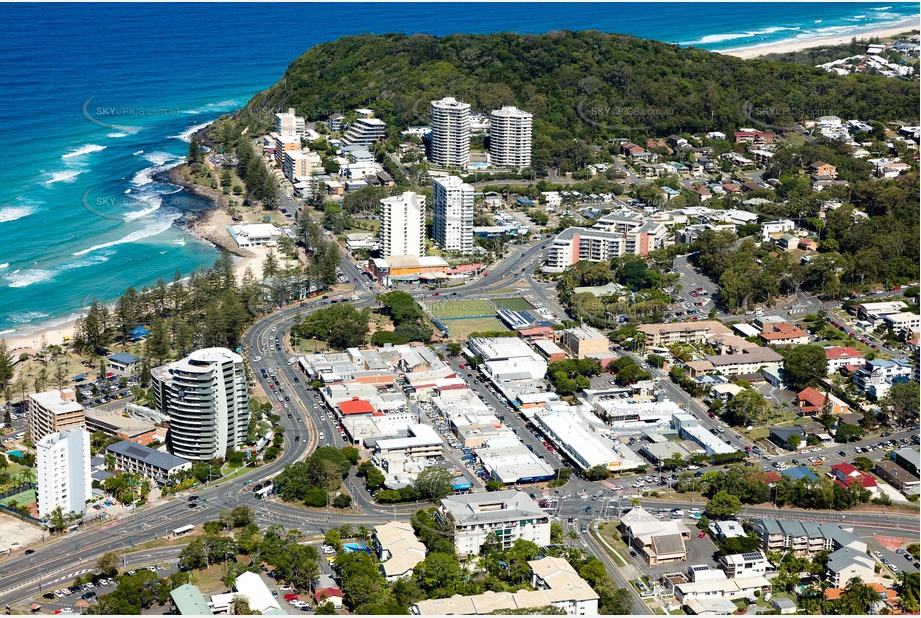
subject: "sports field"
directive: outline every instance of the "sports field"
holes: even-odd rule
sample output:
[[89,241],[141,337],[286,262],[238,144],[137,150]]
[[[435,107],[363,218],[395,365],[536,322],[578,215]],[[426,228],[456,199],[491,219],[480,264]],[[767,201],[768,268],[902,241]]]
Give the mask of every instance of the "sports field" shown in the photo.
[[519,297],[512,297],[510,298],[503,298],[493,299],[492,302],[500,309],[515,311],[530,311],[536,309],[533,305],[523,298]]
[[443,301],[427,301],[426,304],[434,317],[446,319],[491,316],[495,315],[495,309],[488,302],[481,300],[445,300]]
[[36,500],[36,493],[34,489],[28,489],[3,499],[0,502],[6,506],[10,506],[13,501],[18,505],[22,506],[34,503]]
[[509,330],[500,322],[495,318],[470,318],[468,319],[458,319],[445,321],[444,324],[448,328],[449,334],[452,339],[464,339],[468,338],[470,334],[475,332],[504,331]]

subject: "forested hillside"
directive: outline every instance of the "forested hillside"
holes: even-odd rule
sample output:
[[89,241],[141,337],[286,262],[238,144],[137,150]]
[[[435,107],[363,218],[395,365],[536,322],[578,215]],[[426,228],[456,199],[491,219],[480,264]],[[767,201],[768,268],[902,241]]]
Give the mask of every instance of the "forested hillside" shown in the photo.
[[534,164],[541,168],[566,155],[568,137],[598,142],[611,137],[663,136],[673,132],[730,131],[743,126],[781,124],[834,112],[837,116],[881,121],[918,119],[919,109],[916,85],[899,80],[859,75],[840,77],[812,67],[761,60],[744,60],[705,51],[614,34],[563,31],[539,35],[454,35],[441,38],[425,35],[366,35],[343,38],[311,48],[291,64],[280,83],[255,96],[236,118],[251,129],[266,129],[274,111],[291,107],[312,120],[336,112],[347,113],[358,107],[370,107],[394,128],[427,123],[429,101],[449,95],[470,103],[476,111],[486,111],[511,103],[534,114]]

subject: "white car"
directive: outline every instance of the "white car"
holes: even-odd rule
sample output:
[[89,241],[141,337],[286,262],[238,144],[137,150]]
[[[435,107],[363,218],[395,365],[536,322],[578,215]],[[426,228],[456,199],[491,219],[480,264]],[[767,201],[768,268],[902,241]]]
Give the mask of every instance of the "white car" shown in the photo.
[[60,590],[56,590],[55,589],[54,594],[57,598],[64,598],[65,596],[65,594]]
[[73,609],[69,607],[65,607],[60,609],[61,614],[71,614],[73,613]]
[[253,358],[254,363],[255,362],[258,362],[262,360],[262,358],[261,356],[257,356]]

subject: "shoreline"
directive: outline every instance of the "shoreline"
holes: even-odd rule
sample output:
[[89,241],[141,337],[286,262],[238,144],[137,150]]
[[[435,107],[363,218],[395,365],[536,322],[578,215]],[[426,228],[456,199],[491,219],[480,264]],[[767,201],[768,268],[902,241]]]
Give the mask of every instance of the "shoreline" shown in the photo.
[[855,37],[858,41],[873,38],[889,38],[913,30],[919,30],[919,22],[917,18],[911,18],[887,27],[869,26],[865,30],[858,29],[846,34],[797,40],[798,39],[782,40],[774,42],[722,50],[711,50],[717,53],[747,59],[759,58],[769,54],[780,54],[806,50],[818,47],[847,44]]
[[[219,251],[226,250],[234,256],[234,271],[237,281],[241,281],[248,266],[258,276],[267,251],[263,248],[245,249],[239,248],[225,227],[233,222],[227,211],[226,199],[222,194],[191,182],[182,176],[182,171],[187,167],[184,162],[163,173],[168,183],[178,186],[192,194],[207,200],[212,204],[212,208],[200,212],[188,213],[178,221],[191,236],[209,243]],[[49,318],[33,325],[24,325],[22,329],[14,328],[0,334],[14,354],[38,350],[43,335],[49,345],[60,345],[73,340],[77,319],[84,314],[86,307],[78,307],[66,315]],[[111,309],[115,306],[113,301],[105,304]],[[199,132],[206,131],[207,126]]]

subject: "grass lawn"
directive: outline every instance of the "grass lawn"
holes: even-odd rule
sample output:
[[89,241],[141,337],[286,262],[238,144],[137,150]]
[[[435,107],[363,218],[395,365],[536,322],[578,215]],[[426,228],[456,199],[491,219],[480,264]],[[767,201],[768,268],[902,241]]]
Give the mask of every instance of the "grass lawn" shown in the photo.
[[755,440],[764,439],[768,438],[770,432],[769,428],[763,427],[758,427],[749,432],[747,432],[748,436],[751,440]]
[[449,320],[443,323],[449,330],[450,338],[459,339],[466,339],[472,332],[497,331],[504,331],[508,330],[504,325],[495,318],[472,318],[468,319]]
[[215,565],[203,570],[196,570],[192,572],[192,582],[205,594],[211,594],[224,592],[227,588],[223,581],[224,571],[222,565]]
[[437,318],[460,318],[486,316],[493,316],[496,310],[488,302],[481,300],[447,300],[435,302],[428,301],[427,305],[432,314]]
[[[619,536],[615,523],[608,523],[602,528],[599,526],[598,532],[608,544],[612,547],[625,559],[629,554],[629,549]],[[608,552],[614,562],[619,566],[626,566],[625,562],[618,558],[616,554],[612,554]]]
[[516,311],[529,311],[534,310],[533,305],[523,298],[518,297],[516,298],[505,298],[493,299],[494,304],[501,309]]

